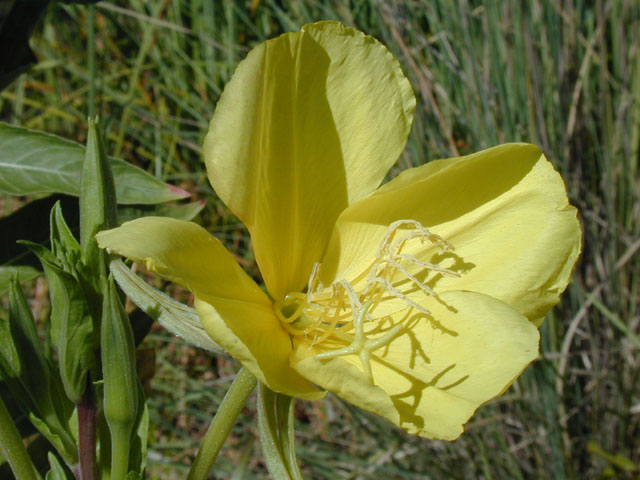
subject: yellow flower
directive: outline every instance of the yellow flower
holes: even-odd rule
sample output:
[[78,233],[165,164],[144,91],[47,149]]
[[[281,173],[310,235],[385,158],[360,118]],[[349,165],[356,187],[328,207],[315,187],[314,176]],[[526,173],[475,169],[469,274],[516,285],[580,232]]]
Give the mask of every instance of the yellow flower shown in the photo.
[[435,161],[406,171],[380,188],[382,181],[403,150],[410,128],[416,100],[398,63],[383,45],[358,31],[333,22],[320,22],[258,45],[238,67],[217,106],[204,146],[208,177],[218,195],[247,226],[267,294],[241,268],[221,243],[198,225],[167,218],[142,218],[98,235],[99,245],[135,260],[195,293],[195,307],[207,333],[272,390],[301,398],[318,398],[325,389],[412,432],[429,438],[456,439],[477,406],[502,393],[538,354],[538,324],[565,288],[580,250],[581,234],[575,208],[569,205],[562,178],[534,145],[507,144],[464,157]]

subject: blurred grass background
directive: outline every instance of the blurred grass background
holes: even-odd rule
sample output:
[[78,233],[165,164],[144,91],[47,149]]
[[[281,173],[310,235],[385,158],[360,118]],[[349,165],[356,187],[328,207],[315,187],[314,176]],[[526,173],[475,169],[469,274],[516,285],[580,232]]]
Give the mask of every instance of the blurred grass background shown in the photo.
[[[289,0],[131,0],[96,4],[97,109],[106,127],[108,150],[187,190],[208,203],[198,221],[223,240],[252,275],[258,276],[245,229],[216,197],[207,181],[201,159],[201,143],[218,97],[237,64],[256,43],[319,19],[334,19],[356,27],[384,42],[401,62],[419,100],[409,145],[392,173],[438,158],[468,153],[506,141],[528,141],[539,145],[563,175],[573,204],[579,207],[584,228],[584,252],[568,291],[542,327],[541,356],[505,395],[483,407],[467,426],[467,433],[453,444],[411,437],[383,420],[356,409],[332,396],[322,402],[297,402],[298,455],[307,479],[435,478],[493,479],[640,478],[640,254],[640,19],[640,3],[635,0],[538,0],[513,2],[454,0]],[[231,358],[212,358],[155,328],[144,345],[156,354],[156,373],[152,380],[149,478],[183,479],[209,422],[238,366]],[[0,94],[0,117],[12,123],[52,132],[81,142],[85,140],[88,90],[86,6],[53,4],[31,42],[40,62]],[[214,478],[267,478],[258,443],[254,405],[249,404],[215,466]],[[172,288],[175,297],[188,301],[185,292]]]

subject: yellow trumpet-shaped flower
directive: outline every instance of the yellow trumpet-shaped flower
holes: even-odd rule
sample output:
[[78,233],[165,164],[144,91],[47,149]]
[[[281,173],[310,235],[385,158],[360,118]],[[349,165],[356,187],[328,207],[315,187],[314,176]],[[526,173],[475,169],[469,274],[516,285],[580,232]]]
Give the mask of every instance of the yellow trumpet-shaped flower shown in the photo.
[[194,292],[196,310],[208,334],[272,390],[309,400],[329,391],[364,409],[379,414],[412,433],[432,438],[455,440],[478,405],[502,393],[537,355],[539,336],[536,326],[564,291],[580,251],[581,233],[575,208],[569,206],[563,180],[536,146],[508,143],[468,156],[435,161],[406,171],[381,187],[381,182],[404,148],[415,108],[414,94],[397,61],[382,44],[358,31],[333,22],[320,22],[256,46],[239,65],[217,106],[204,147],[208,177],[218,195],[247,226],[267,294],[241,268],[222,244],[198,225],[167,218],[142,218],[97,235],[100,246],[135,260]]

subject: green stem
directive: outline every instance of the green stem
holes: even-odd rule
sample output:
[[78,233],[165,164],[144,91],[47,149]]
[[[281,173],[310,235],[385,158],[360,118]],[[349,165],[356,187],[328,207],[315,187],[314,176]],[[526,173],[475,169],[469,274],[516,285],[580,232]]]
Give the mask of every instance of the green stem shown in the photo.
[[18,431],[5,405],[4,401],[0,398],[0,449],[9,463],[16,479],[17,480],[35,480],[39,478],[36,470],[29,456]]
[[121,426],[116,425],[111,427],[111,446],[112,450],[111,465],[111,478],[116,479],[124,479],[127,477],[130,451],[131,430],[130,425],[126,424]]
[[95,6],[91,3],[88,7],[88,25],[87,29],[88,33],[88,51],[87,49],[88,61],[89,90],[88,97],[88,114],[89,118],[94,118],[95,112],[95,53],[95,42],[94,38],[95,30]]
[[202,445],[190,470],[187,480],[206,480],[218,454],[236,419],[255,387],[257,382],[255,377],[243,367],[237,375],[233,383],[227,392],[206,434]]

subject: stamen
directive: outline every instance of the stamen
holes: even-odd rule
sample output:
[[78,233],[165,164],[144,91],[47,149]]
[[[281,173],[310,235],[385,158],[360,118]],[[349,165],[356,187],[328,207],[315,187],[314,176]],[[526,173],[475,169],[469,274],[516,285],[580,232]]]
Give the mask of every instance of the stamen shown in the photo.
[[[275,312],[283,327],[293,336],[304,336],[304,341],[310,349],[315,346],[323,351],[314,358],[326,360],[349,355],[357,355],[368,380],[374,383],[371,361],[372,353],[389,344],[407,328],[405,320],[411,316],[411,309],[429,316],[431,312],[407,293],[419,290],[429,297],[439,299],[434,286],[438,279],[437,275],[459,277],[458,273],[448,268],[422,260],[409,253],[403,253],[403,248],[428,242],[440,252],[453,250],[453,246],[415,220],[399,220],[389,225],[376,251],[376,257],[367,272],[353,283],[344,279],[337,280],[326,288],[320,280],[320,264],[314,263],[305,293],[290,293],[283,301],[274,303]],[[401,320],[394,320],[395,316],[376,314],[377,307],[391,299],[400,300],[398,310],[406,312]],[[331,350],[324,345],[328,340],[331,345],[345,345]],[[375,322],[370,328],[366,327],[368,322]],[[391,322],[390,328],[384,326],[387,321]]]
[[375,277],[371,280],[371,284],[378,283],[384,287],[384,291],[394,297],[402,300],[414,308],[427,315],[431,313],[428,309],[416,303],[410,299],[399,290],[393,287],[386,279],[379,277]]
[[435,297],[438,295],[428,286],[420,281],[414,276],[410,273],[402,266],[393,259],[385,259],[384,262],[388,264],[392,267],[399,271],[403,274],[416,286],[428,295]]
[[435,271],[444,275],[460,278],[460,274],[454,271],[437,265],[429,262],[424,262],[411,255],[399,253],[395,256],[406,260],[427,270]]
[[[424,241],[425,239],[439,246],[444,250],[453,250],[453,246],[437,235],[432,233],[419,222],[415,220],[398,220],[390,224],[381,242],[376,255],[379,258],[385,254],[389,255],[389,250],[394,250],[398,253],[403,244],[407,241],[414,238],[420,238]],[[413,229],[410,233],[398,239],[392,243],[392,240],[398,230],[400,230],[404,225]]]
[[340,349],[324,352],[316,355],[315,358],[322,360],[326,360],[348,355],[358,355],[365,374],[369,382],[374,383],[373,374],[371,366],[371,353],[376,350],[389,344],[392,340],[396,338],[400,332],[405,327],[401,324],[398,324],[393,327],[381,337],[374,340],[367,340],[364,331],[364,320],[367,315],[371,302],[366,302],[358,313],[354,319],[354,328],[355,330],[353,340],[349,346]]

